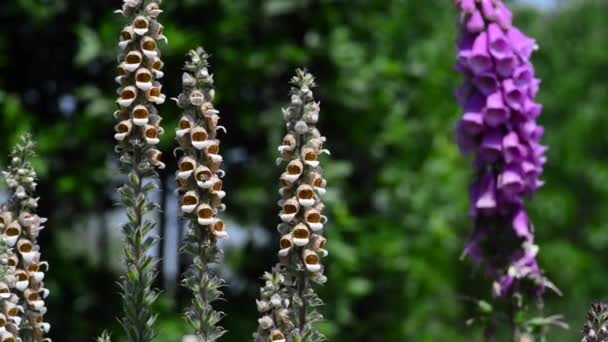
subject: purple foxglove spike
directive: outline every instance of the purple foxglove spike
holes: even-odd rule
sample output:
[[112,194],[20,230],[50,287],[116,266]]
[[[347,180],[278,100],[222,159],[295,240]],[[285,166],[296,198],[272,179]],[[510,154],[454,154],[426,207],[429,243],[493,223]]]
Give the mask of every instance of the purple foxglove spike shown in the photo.
[[529,59],[532,53],[536,48],[536,44],[535,40],[528,37],[515,27],[512,27],[508,30],[507,35],[508,39],[511,43],[511,45],[518,55],[525,60]]
[[497,19],[497,16],[496,9],[492,1],[493,0],[481,0],[481,5],[484,16],[488,21],[493,21]]
[[503,101],[503,97],[501,92],[497,92],[488,96],[484,113],[484,120],[488,126],[492,127],[496,127],[502,124],[509,118],[510,114],[509,110]]
[[498,59],[502,59],[507,57],[512,54],[511,48],[504,33],[502,28],[497,24],[493,23],[488,26],[489,53],[494,57]]
[[514,70],[513,75],[513,80],[516,86],[522,89],[528,87],[531,83],[533,79],[533,74],[534,74],[532,66],[530,64],[526,64],[518,67]]
[[498,177],[497,188],[505,193],[508,197],[512,197],[520,193],[524,190],[525,186],[524,181],[521,175],[518,171],[516,167],[512,166],[508,166]]
[[482,211],[487,212],[491,211],[496,208],[496,192],[494,176],[491,172],[487,172],[487,173],[483,175],[479,182],[479,192],[478,196],[475,201],[475,208]]
[[499,84],[495,74],[488,72],[476,75],[473,79],[473,83],[481,93],[487,96],[494,93],[498,90]]
[[530,241],[533,237],[530,229],[528,217],[524,209],[520,207],[517,210],[514,216],[512,221],[512,225],[517,236],[526,240]]
[[481,32],[474,41],[472,48],[468,57],[468,63],[474,74],[480,74],[491,69],[493,65],[492,60],[488,51],[488,37],[486,32]]
[[517,62],[516,58],[512,55],[509,55],[504,57],[496,59],[496,70],[499,75],[506,78],[512,76],[517,64]]
[[494,162],[499,159],[500,155],[502,151],[502,135],[499,131],[495,130],[491,130],[484,133],[481,144],[478,151],[480,159],[486,162],[490,163]]
[[512,23],[512,12],[501,2],[499,2],[496,9],[496,13],[497,21],[502,27],[506,29],[511,27]]
[[458,62],[455,68],[463,75],[466,84],[458,90],[456,97],[463,111],[457,125],[456,140],[461,150],[474,153],[473,168],[479,176],[471,186],[469,214],[474,220],[473,234],[465,245],[465,254],[483,267],[492,276],[495,295],[503,297],[511,296],[515,292],[525,291],[534,295],[542,294],[545,284],[550,283],[543,275],[536,261],[536,254],[531,252],[533,237],[532,225],[525,211],[524,200],[533,194],[543,183],[540,179],[546,159],[546,147],[540,144],[544,129],[535,122],[543,108],[534,100],[539,89],[540,81],[534,77],[534,68],[529,59],[536,47],[536,42],[513,26],[511,11],[504,5],[503,0],[455,0],[460,10],[460,39],[458,43]]
[[523,111],[523,106],[525,99],[525,95],[514,83],[512,79],[508,79],[503,81],[502,85],[503,87],[505,100],[508,105],[513,109],[517,111]]
[[483,19],[482,14],[477,10],[475,10],[469,17],[466,24],[466,29],[467,27],[468,32],[474,33],[478,33],[484,30],[485,28],[485,23]]
[[510,163],[515,161],[522,160],[526,155],[526,151],[525,147],[521,145],[518,135],[514,132],[511,132],[503,137],[503,146],[504,158],[507,163]]

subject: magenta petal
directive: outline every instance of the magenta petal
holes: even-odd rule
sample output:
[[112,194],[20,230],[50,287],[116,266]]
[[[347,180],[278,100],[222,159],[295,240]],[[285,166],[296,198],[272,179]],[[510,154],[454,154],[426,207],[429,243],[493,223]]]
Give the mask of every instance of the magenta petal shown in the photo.
[[497,130],[491,130],[484,133],[479,149],[479,156],[483,161],[491,163],[495,161],[499,158],[502,151],[502,137],[501,133]]
[[515,195],[521,193],[524,189],[525,186],[524,181],[519,172],[513,167],[508,167],[498,176],[498,189],[502,190],[505,194],[510,195]]
[[478,35],[473,44],[470,54],[468,58],[468,64],[475,74],[479,74],[491,69],[492,67],[492,61],[488,51],[487,42],[488,38],[486,32],[482,32],[482,33]]
[[505,122],[509,117],[509,112],[508,108],[504,104],[502,95],[499,91],[495,93],[490,95],[487,99],[486,107],[484,111],[484,121],[491,127],[496,127]]
[[505,100],[508,105],[513,109],[519,111],[523,110],[523,104],[525,100],[525,95],[520,89],[516,87],[512,79],[508,79],[502,82],[503,87],[505,95]]
[[515,69],[517,63],[516,58],[512,55],[507,55],[507,56],[499,58],[496,59],[496,70],[499,75],[503,77],[510,77],[512,76]]
[[481,14],[479,11],[475,10],[470,16],[467,21],[466,26],[468,31],[472,33],[478,33],[484,30],[485,26],[485,23]]
[[528,60],[535,49],[536,48],[536,44],[535,40],[528,37],[515,27],[511,27],[507,33],[508,40],[510,41],[513,48],[519,55],[522,58]]
[[523,208],[519,208],[515,214],[513,218],[512,225],[517,235],[518,236],[527,240],[532,240],[532,235],[530,230],[528,216]]
[[512,13],[502,2],[498,2],[498,4],[496,10],[496,19],[499,24],[503,27],[510,27],[512,24]]
[[488,26],[489,51],[493,57],[500,59],[507,57],[512,54],[511,48],[504,33],[502,29],[498,24],[493,23]]
[[475,11],[476,7],[475,4],[475,0],[460,0],[460,8],[465,12],[470,13],[474,11]]
[[485,173],[480,180],[479,187],[479,192],[478,196],[475,201],[475,206],[478,210],[482,210],[486,211],[496,208],[496,193],[494,175],[490,172]]
[[526,156],[526,150],[521,144],[518,136],[515,132],[511,132],[504,136],[503,141],[503,152],[505,157],[505,161],[508,163],[515,161],[520,160]]
[[526,99],[525,103],[524,104],[524,111],[526,115],[526,117],[532,120],[536,119],[541,113],[542,111],[542,105],[536,103],[529,99]]
[[499,84],[496,76],[492,73],[488,72],[476,75],[473,79],[473,82],[479,91],[485,95],[489,95],[496,92],[498,89]]
[[526,87],[530,84],[531,84],[533,77],[533,70],[531,65],[525,65],[518,67],[514,70],[513,74],[513,78],[514,82],[517,87],[522,88]]
[[497,15],[496,10],[492,1],[493,0],[481,0],[481,4],[483,13],[485,18],[490,21],[493,21],[497,19]]

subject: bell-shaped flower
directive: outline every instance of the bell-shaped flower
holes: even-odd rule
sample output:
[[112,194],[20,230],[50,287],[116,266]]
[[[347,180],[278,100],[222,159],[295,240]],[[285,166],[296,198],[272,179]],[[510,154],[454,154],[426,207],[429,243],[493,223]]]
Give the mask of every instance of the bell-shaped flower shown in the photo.
[[327,182],[320,174],[316,172],[313,172],[309,174],[307,182],[309,185],[313,186],[317,194],[323,196],[326,192],[326,188]]
[[314,205],[316,200],[315,198],[315,194],[313,189],[310,185],[306,184],[302,184],[297,188],[296,192],[296,196],[300,205],[304,207],[310,207]]
[[326,238],[320,235],[314,234],[311,239],[312,239],[312,245],[313,249],[315,252],[325,258],[328,254],[328,252],[325,248],[326,242]]
[[303,257],[305,266],[308,271],[314,273],[321,271],[322,267],[321,265],[319,256],[313,251],[309,249],[305,249],[303,253]]
[[481,143],[478,149],[478,155],[481,160],[485,162],[491,163],[497,160],[501,156],[502,150],[502,135],[500,131],[496,130],[488,130],[483,133]]
[[142,53],[138,51],[131,51],[126,55],[125,60],[123,66],[125,70],[129,72],[133,72],[139,68],[142,62],[143,58]]
[[491,69],[493,65],[491,56],[488,51],[488,34],[484,31],[477,36],[474,41],[472,48],[468,57],[468,64],[474,74],[480,74],[487,71]]
[[120,37],[120,41],[118,44],[120,48],[124,50],[127,46],[128,44],[132,42],[135,36],[135,33],[132,26],[126,26],[122,31]]
[[303,160],[304,164],[308,165],[312,167],[316,167],[319,165],[319,161],[317,159],[317,152],[312,148],[306,147],[302,149],[301,156],[302,161]]
[[293,237],[293,243],[297,246],[301,247],[307,245],[309,242],[310,236],[310,232],[306,226],[305,224],[299,223],[293,229],[291,233]]
[[521,58],[528,61],[532,53],[536,48],[536,44],[535,40],[523,34],[520,30],[515,27],[510,27],[507,32],[507,36],[510,43],[513,49]]
[[223,161],[223,157],[220,154],[219,140],[208,140],[208,143],[206,143],[203,149],[204,152],[207,157],[210,158],[213,163],[220,163]]
[[193,119],[189,116],[185,115],[181,117],[176,130],[176,135],[179,139],[188,133],[189,133],[194,125],[194,123]]
[[204,104],[205,102],[205,98],[204,94],[200,90],[196,89],[191,92],[189,97],[190,103],[194,106],[200,106]]
[[293,235],[290,233],[282,236],[279,242],[279,245],[280,249],[278,253],[279,257],[286,257],[289,253],[294,245],[293,240]]
[[481,12],[477,10],[474,10],[469,16],[466,22],[466,25],[467,31],[473,33],[477,33],[482,32],[485,28],[485,23],[482,16]]
[[480,179],[476,195],[474,201],[476,209],[481,211],[488,212],[493,211],[496,207],[497,203],[496,198],[496,188],[494,176],[491,172],[486,172]]
[[140,90],[146,91],[152,88],[153,86],[153,77],[151,71],[146,68],[141,68],[136,71],[135,77],[136,83],[137,88],[142,89]]
[[214,222],[214,210],[209,204],[203,203],[197,207],[196,211],[197,215],[198,223],[203,226],[210,225]]
[[225,225],[224,223],[221,219],[215,218],[214,218],[212,224],[211,222],[210,227],[212,234],[218,239],[226,238],[229,236],[228,235],[225,229]]
[[284,335],[280,330],[276,329],[270,332],[270,341],[273,342],[285,342],[287,341]]
[[181,203],[181,208],[182,212],[187,213],[191,213],[195,210],[199,203],[199,196],[197,192],[195,191],[188,191],[182,196]]
[[199,165],[194,172],[196,181],[199,188],[203,189],[207,189],[211,188],[214,183],[213,177],[214,177],[213,173],[211,171],[208,167],[203,165]]
[[499,83],[495,74],[490,72],[483,72],[485,73],[478,74],[474,76],[472,81],[475,86],[482,94],[488,96],[498,91]]
[[18,239],[21,234],[21,226],[17,221],[13,221],[6,228],[4,233],[6,242],[9,247],[13,247],[16,243]]
[[131,86],[127,86],[121,90],[120,96],[117,100],[118,105],[124,108],[129,107],[135,100],[137,96],[137,90],[135,87]]
[[150,114],[147,107],[143,105],[138,105],[133,108],[131,115],[132,121],[136,126],[142,126],[146,125],[149,121],[150,117]]
[[23,291],[28,287],[29,283],[29,276],[25,270],[23,270],[19,269],[15,271],[14,275],[16,279],[15,286],[15,288],[19,291]]
[[496,127],[504,123],[509,118],[510,114],[509,110],[503,101],[503,94],[499,91],[488,96],[486,102],[486,106],[484,110],[484,121],[488,126],[492,127]]
[[32,242],[27,239],[20,239],[17,243],[17,249],[22,259],[25,264],[29,264],[33,261],[36,254],[36,250],[35,252],[34,249]]
[[144,128],[144,136],[146,143],[150,145],[154,145],[159,144],[160,140],[158,136],[158,131],[156,127],[152,125],[145,125]]
[[207,132],[204,127],[199,126],[195,126],[190,132],[191,142],[193,146],[194,147],[199,150],[203,149],[211,143],[210,139],[209,141],[208,139],[209,137]]
[[522,111],[525,100],[525,95],[515,84],[512,79],[505,79],[502,84],[504,93],[504,98],[507,104],[513,109],[517,111]]
[[146,91],[146,98],[147,100],[156,104],[159,105],[164,103],[166,99],[166,97],[162,92],[162,86],[161,84],[157,82],[153,82],[153,87]]
[[282,205],[282,209],[279,215],[282,221],[287,223],[292,221],[298,213],[300,204],[296,198],[288,198]]
[[509,163],[523,159],[526,155],[527,152],[525,147],[520,144],[520,140],[516,132],[510,132],[504,136],[502,141],[504,157],[505,161]]
[[224,191],[222,190],[223,184],[222,180],[219,177],[215,176],[211,179],[212,185],[210,189],[209,188],[211,195],[216,196],[220,199],[223,199],[226,195]]
[[134,19],[133,24],[133,30],[137,35],[141,36],[145,35],[148,31],[149,27],[149,23],[148,19],[143,16],[139,16]]
[[288,164],[286,168],[285,176],[284,177],[287,182],[292,183],[296,181],[301,175],[303,171],[303,165],[301,161],[299,160],[293,160],[288,163]]
[[196,162],[192,157],[188,156],[183,156],[178,163],[178,167],[179,169],[177,173],[177,177],[181,179],[186,179],[192,176],[193,173],[197,166]]
[[511,48],[502,28],[496,23],[489,24],[487,32],[488,32],[489,47],[489,51],[492,56],[497,59],[502,59],[511,55],[512,53]]
[[161,70],[164,66],[164,64],[162,60],[158,57],[154,57],[147,60],[149,61],[148,67],[153,73],[156,79],[158,79],[163,78],[164,74],[165,73]]
[[149,37],[145,37],[141,39],[140,44],[140,48],[143,53],[147,58],[151,58],[158,57],[157,45],[155,40],[153,38]]
[[508,165],[500,174],[498,177],[497,188],[503,192],[511,198],[522,192],[524,190],[525,184],[520,172],[516,167],[512,165]]
[[309,209],[305,212],[304,217],[306,223],[310,228],[313,232],[318,232],[323,229],[325,223],[327,219],[325,216],[321,215],[320,211],[314,208],[310,208],[312,209]]

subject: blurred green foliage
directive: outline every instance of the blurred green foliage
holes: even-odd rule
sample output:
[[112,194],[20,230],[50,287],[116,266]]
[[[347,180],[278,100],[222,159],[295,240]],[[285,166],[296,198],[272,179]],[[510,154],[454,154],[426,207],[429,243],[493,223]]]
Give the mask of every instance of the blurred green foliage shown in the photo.
[[[282,128],[280,108],[287,100],[287,82],[296,66],[307,66],[317,76],[322,107],[321,125],[333,155],[324,161],[329,185],[329,283],[319,291],[326,301],[324,331],[332,341],[481,341],[480,330],[464,326],[476,308],[466,297],[490,298],[490,284],[479,271],[459,259],[469,228],[467,204],[470,161],[460,156],[453,141],[453,126],[459,114],[452,93],[460,79],[453,69],[456,13],[448,1],[390,0],[183,0],[164,2],[166,12],[161,16],[170,44],[162,47],[165,64],[164,90],[170,98],[179,92],[180,69],[187,50],[201,44],[211,53],[217,88],[217,106],[229,131],[222,142],[227,165],[228,216],[243,227],[263,226],[272,237],[270,246],[251,241],[227,253],[227,268],[238,277],[226,291],[227,301],[219,307],[230,315],[223,321],[229,331],[224,341],[248,341],[256,325],[255,299],[260,283],[258,278],[275,260],[275,231],[278,170],[273,163]],[[52,266],[47,279],[52,292],[49,309],[53,340],[72,342],[88,341],[106,328],[121,336],[114,315],[119,312],[115,264],[117,249],[108,247],[108,227],[91,237],[97,258],[72,250],[93,214],[103,221],[114,210],[116,179],[112,136],[116,42],[123,20],[112,12],[121,1],[63,1],[19,0],[0,3],[0,165],[6,165],[8,150],[22,131],[31,130],[39,142],[41,211],[51,219],[42,237],[43,251]],[[545,141],[550,148],[544,186],[530,203],[543,267],[565,296],[546,298],[547,313],[564,313],[573,330],[553,332],[548,341],[576,340],[589,302],[607,297],[605,265],[608,261],[608,142],[608,0],[564,1],[563,6],[551,11],[517,7],[516,23],[539,41],[541,49],[533,56],[537,75],[544,79],[538,99],[545,105],[540,122],[546,126]],[[180,290],[174,299],[168,291],[160,302],[160,341],[175,341],[187,331],[180,314],[188,295]],[[179,112],[169,101],[161,107],[166,131],[162,144],[170,177],[176,166],[170,152]]]

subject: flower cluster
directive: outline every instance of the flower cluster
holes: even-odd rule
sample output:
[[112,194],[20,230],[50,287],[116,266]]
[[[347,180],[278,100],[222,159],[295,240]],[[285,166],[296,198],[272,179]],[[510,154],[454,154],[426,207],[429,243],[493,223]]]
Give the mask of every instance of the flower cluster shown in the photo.
[[[319,103],[314,101],[312,90],[315,85],[313,75],[303,70],[297,70],[296,76],[292,79],[291,104],[282,112],[286,123],[287,133],[278,149],[281,155],[277,162],[286,162],[285,172],[280,177],[281,186],[279,193],[282,197],[278,204],[281,208],[279,215],[281,222],[278,226],[278,230],[281,235],[278,254],[280,261],[278,270],[284,278],[283,283],[287,288],[288,297],[283,299],[279,305],[289,307],[298,322],[292,331],[284,330],[280,332],[288,339],[292,336],[318,336],[311,323],[320,318],[313,308],[321,303],[311,286],[311,281],[322,284],[327,280],[323,273],[321,258],[328,254],[325,248],[326,240],[322,233],[327,219],[323,214],[324,206],[320,198],[325,192],[326,180],[322,177],[318,159],[320,154],[329,153],[323,146],[325,140],[316,127],[320,111]],[[257,334],[257,339],[262,340],[271,336],[273,341],[280,330],[291,326],[284,319],[281,309],[272,305],[257,305],[262,316]],[[268,292],[262,289],[262,298]]]
[[605,303],[593,303],[587,315],[587,320],[584,325],[583,330],[583,337],[581,342],[599,342],[608,341],[608,305]]
[[40,247],[37,243],[37,239],[46,219],[39,217],[36,213],[38,198],[34,197],[36,186],[36,174],[30,161],[34,154],[34,145],[29,135],[25,135],[11,153],[11,160],[9,169],[3,174],[11,193],[9,202],[0,209],[0,229],[4,246],[6,260],[2,260],[2,265],[6,266],[4,279],[0,282],[0,300],[2,304],[2,311],[0,315],[0,340],[5,341],[13,341],[19,338],[29,341],[39,342],[46,340],[44,336],[50,330],[50,324],[44,321],[44,315],[47,310],[44,299],[48,296],[49,292],[43,282],[48,263],[41,261]]
[[148,163],[153,167],[163,168],[164,166],[160,159],[162,153],[152,147],[159,143],[159,136],[163,131],[160,125],[161,118],[154,106],[164,103],[165,95],[161,92],[162,86],[158,80],[163,77],[163,64],[156,41],[167,40],[163,34],[163,26],[155,19],[162,12],[159,8],[160,0],[124,0],[123,9],[118,11],[131,19],[130,24],[124,27],[121,33],[119,45],[121,52],[119,58],[118,75],[115,79],[119,86],[117,104],[119,108],[114,114],[118,122],[116,126],[114,138],[118,141],[119,147],[123,154],[122,160],[134,164],[135,149],[141,150],[143,154],[139,159]]
[[151,288],[156,274],[156,264],[148,252],[156,243],[156,238],[151,235],[155,223],[144,219],[145,214],[154,210],[158,206],[148,199],[148,195],[157,188],[154,182],[144,182],[148,178],[157,178],[156,168],[162,169],[161,152],[154,147],[159,141],[159,136],[164,132],[160,126],[161,119],[154,105],[163,104],[166,96],[161,93],[162,85],[156,80],[163,77],[161,58],[157,42],[166,39],[163,34],[163,26],[157,22],[157,16],[162,12],[159,7],[161,0],[125,0],[122,9],[117,11],[129,19],[130,23],[122,29],[119,45],[120,51],[117,81],[120,85],[117,102],[119,109],[115,113],[118,123],[115,127],[115,138],[118,142],[117,150],[120,154],[120,159],[123,173],[128,174],[128,181],[119,190],[122,205],[127,208],[129,222],[122,227],[125,238],[125,261],[127,272],[121,282],[124,316],[121,320],[128,342],[148,342],[154,338],[155,332],[152,327],[156,317],[153,313],[151,307],[157,296],[157,292]]
[[460,10],[461,33],[458,44],[458,60],[456,69],[464,75],[465,81],[456,94],[464,112],[457,126],[457,141],[463,153],[474,153],[476,178],[471,188],[471,213],[475,221],[475,228],[465,252],[476,261],[484,264],[495,280],[494,291],[497,296],[507,296],[515,291],[528,290],[539,296],[548,282],[543,277],[535,257],[538,248],[533,244],[533,229],[525,210],[524,199],[532,194],[543,184],[539,179],[546,161],[545,153],[547,148],[539,143],[544,131],[536,122],[542,108],[534,99],[539,88],[540,80],[534,77],[534,69],[530,61],[531,54],[536,48],[536,43],[512,25],[512,14],[500,0],[453,0]]
[[217,217],[217,213],[224,210],[226,206],[222,203],[225,193],[222,189],[222,178],[224,173],[220,168],[223,159],[219,151],[220,142],[217,138],[217,131],[226,129],[218,125],[219,111],[215,109],[212,103],[214,96],[213,75],[209,73],[208,54],[201,48],[189,52],[190,59],[185,65],[185,71],[182,77],[183,91],[176,100],[183,113],[176,130],[177,141],[179,145],[175,153],[181,155],[178,164],[177,178],[181,210],[184,217],[189,223],[189,229],[183,250],[194,259],[185,276],[184,285],[193,292],[192,304],[186,313],[187,320],[193,328],[196,335],[203,341],[216,341],[226,332],[218,324],[224,314],[214,310],[211,304],[222,296],[220,289],[224,281],[211,273],[209,268],[210,264],[220,262],[223,253],[217,244],[218,240],[227,237],[224,221]]

